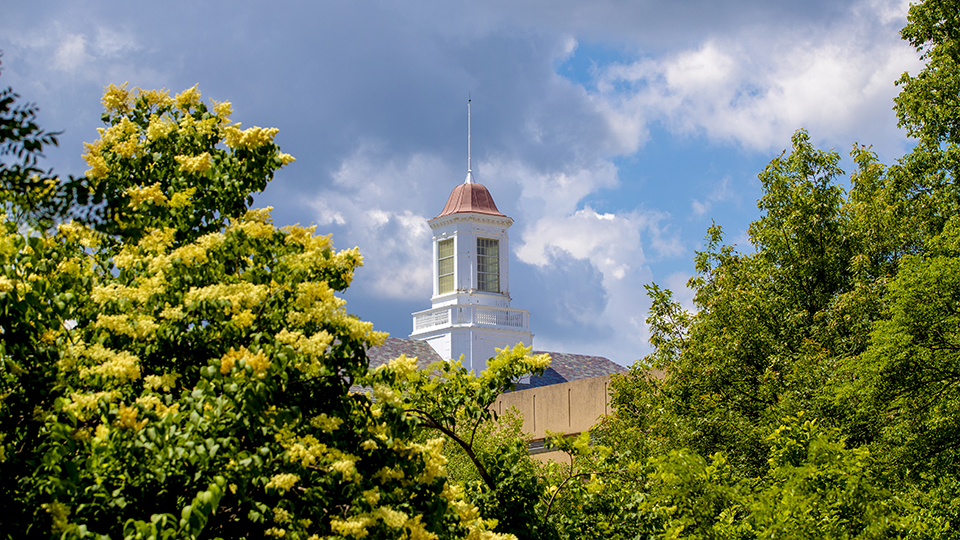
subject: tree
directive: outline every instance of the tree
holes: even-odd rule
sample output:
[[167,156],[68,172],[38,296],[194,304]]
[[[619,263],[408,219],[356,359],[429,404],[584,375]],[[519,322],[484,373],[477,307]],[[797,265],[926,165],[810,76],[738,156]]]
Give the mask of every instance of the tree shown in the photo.
[[229,102],[204,105],[195,86],[177,95],[109,86],[103,96],[107,126],[86,150],[88,186],[101,222],[66,222],[53,230],[24,230],[8,219],[0,236],[0,491],[5,535],[20,537],[207,538],[287,537],[494,538],[480,514],[445,479],[439,441],[417,442],[409,415],[399,404],[349,391],[368,372],[365,350],[385,337],[349,314],[336,294],[346,289],[362,259],[356,249],[336,252],[330,239],[307,227],[274,228],[267,210],[248,210],[251,192],[262,188],[277,168],[294,161],[273,142],[277,130],[231,124]]
[[529,373],[542,374],[550,360],[548,354],[530,355],[531,348],[518,344],[511,349],[505,348],[487,362],[487,367],[480,375],[474,375],[456,362],[444,362],[419,370],[414,359],[402,357],[373,372],[367,382],[378,402],[396,403],[421,430],[425,439],[431,433],[443,434],[445,442],[445,454],[457,462],[458,484],[464,491],[467,499],[476,504],[485,517],[496,522],[496,530],[522,539],[551,539],[557,534],[544,518],[543,501],[547,485],[539,476],[535,465],[527,452],[526,442],[517,424],[509,425],[510,416],[501,425],[491,407],[500,394],[514,389],[519,378]]

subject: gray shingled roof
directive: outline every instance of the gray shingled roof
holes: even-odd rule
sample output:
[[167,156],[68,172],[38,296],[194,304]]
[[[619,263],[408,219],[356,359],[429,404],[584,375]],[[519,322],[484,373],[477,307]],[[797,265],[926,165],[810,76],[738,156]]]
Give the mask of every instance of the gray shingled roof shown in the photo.
[[[533,351],[533,354],[541,354],[545,352],[552,357],[551,365],[542,376],[531,377],[530,383],[518,385],[517,390],[540,387],[627,371],[626,369],[604,357],[544,351]],[[370,368],[373,369],[402,354],[418,358],[418,365],[422,368],[442,359],[426,341],[389,337],[382,346],[369,349],[367,355],[370,361]]]
[[550,354],[551,360],[550,367],[546,369],[542,376],[533,376],[528,384],[519,384],[515,390],[520,390],[545,386],[628,371],[624,368],[604,357],[546,351],[533,351],[533,354]]
[[426,341],[389,337],[382,346],[373,348],[367,350],[370,370],[404,354],[408,357],[417,357],[419,367],[423,368],[430,364],[443,360]]

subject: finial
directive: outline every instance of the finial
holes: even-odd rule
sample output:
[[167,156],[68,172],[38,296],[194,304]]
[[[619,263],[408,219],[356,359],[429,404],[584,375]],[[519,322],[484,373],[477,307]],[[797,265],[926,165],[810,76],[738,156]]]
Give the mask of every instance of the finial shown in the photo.
[[471,100],[469,92],[468,94],[468,168],[467,175],[465,181],[466,185],[467,184],[473,183],[472,166],[472,152],[471,129]]

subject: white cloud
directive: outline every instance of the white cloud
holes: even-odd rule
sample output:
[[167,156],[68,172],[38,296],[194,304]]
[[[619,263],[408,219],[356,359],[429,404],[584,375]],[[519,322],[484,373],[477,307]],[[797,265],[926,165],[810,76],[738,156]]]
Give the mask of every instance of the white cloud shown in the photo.
[[82,70],[93,58],[86,50],[87,38],[81,34],[66,34],[62,39],[56,49],[53,60],[53,65],[58,69],[69,72],[74,72]]
[[678,51],[665,56],[606,66],[597,77],[597,91],[592,95],[598,112],[606,116],[613,132],[618,136],[622,153],[633,153],[648,138],[648,124],[658,120],[678,134],[704,134],[711,139],[734,142],[748,148],[765,151],[782,148],[795,128],[805,127],[817,138],[845,146],[856,140],[884,146],[902,138],[889,126],[882,133],[886,140],[861,140],[876,135],[874,126],[894,124],[892,112],[877,119],[877,110],[890,110],[890,101],[897,92],[893,82],[901,72],[918,67],[915,53],[893,33],[879,37],[870,33],[873,27],[865,23],[834,34],[822,33],[808,37],[778,33],[781,29],[773,28],[760,33],[711,39],[692,49]]
[[738,199],[738,195],[733,189],[731,185],[731,177],[727,175],[714,185],[713,189],[704,200],[696,199],[691,199],[691,207],[695,217],[701,217],[707,214],[713,208],[713,203],[724,202]]
[[48,66],[76,77],[101,84],[105,75],[116,71],[118,66],[129,62],[131,54],[141,48],[135,36],[131,33],[106,26],[99,26],[92,32],[76,29],[83,28],[74,21],[66,21],[54,20],[41,31],[33,29],[20,30],[8,38],[13,45],[21,50],[30,63],[40,66]]
[[431,232],[427,224],[428,212],[424,211],[424,193],[439,180],[450,178],[451,172],[437,157],[418,154],[402,158],[391,157],[383,153],[381,145],[366,144],[341,163],[339,168],[332,176],[335,185],[321,192],[308,203],[315,212],[317,224],[328,226],[343,226],[346,230],[337,236],[338,243],[354,243],[360,247],[365,260],[365,268],[357,277],[372,289],[372,294],[391,299],[428,299],[430,295]]
[[708,201],[702,201],[695,199],[693,199],[691,204],[693,212],[695,216],[700,217],[704,215],[710,211],[712,204]]

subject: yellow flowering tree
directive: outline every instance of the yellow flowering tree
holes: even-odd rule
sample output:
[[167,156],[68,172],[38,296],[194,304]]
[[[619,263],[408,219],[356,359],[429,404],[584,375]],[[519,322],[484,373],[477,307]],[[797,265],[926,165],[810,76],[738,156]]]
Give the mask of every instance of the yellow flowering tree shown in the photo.
[[293,161],[293,157],[280,151],[273,141],[278,129],[255,127],[243,129],[240,123],[231,121],[232,109],[230,102],[214,102],[207,107],[195,85],[171,98],[166,91],[128,90],[126,82],[123,86],[108,85],[102,100],[105,111],[101,117],[108,126],[99,129],[99,140],[85,144],[84,157],[89,167],[86,173],[89,190],[88,202],[98,229],[114,235],[136,238],[155,227],[174,226],[178,240],[192,239],[222,229],[229,221],[243,215],[252,202],[252,194],[263,191],[276,169]]
[[330,238],[305,227],[275,228],[267,210],[249,210],[250,193],[261,188],[277,168],[293,160],[274,144],[275,129],[243,129],[229,120],[230,103],[203,104],[195,87],[177,95],[110,86],[103,97],[107,126],[86,150],[88,183],[100,221],[63,223],[54,229],[29,231],[7,219],[0,230],[0,496],[5,533],[18,537],[109,538],[497,538],[474,505],[464,501],[462,491],[447,483],[439,443],[415,438],[416,423],[399,403],[349,391],[368,374],[365,350],[385,337],[346,312],[340,297],[362,260],[357,250],[336,251]]
[[531,355],[531,347],[518,345],[498,351],[481,374],[475,375],[456,362],[443,362],[417,370],[416,359],[402,356],[372,372],[366,382],[378,404],[390,405],[398,409],[420,429],[419,437],[456,462],[468,462],[473,474],[461,474],[458,480],[468,499],[477,506],[485,517],[495,519],[497,532],[514,535],[520,539],[550,540],[557,537],[557,531],[545,521],[544,503],[548,487],[528,454],[526,442],[518,426],[498,437],[489,435],[500,427],[491,406],[499,395],[514,388],[521,377],[531,373],[542,375],[551,360],[547,354]]

